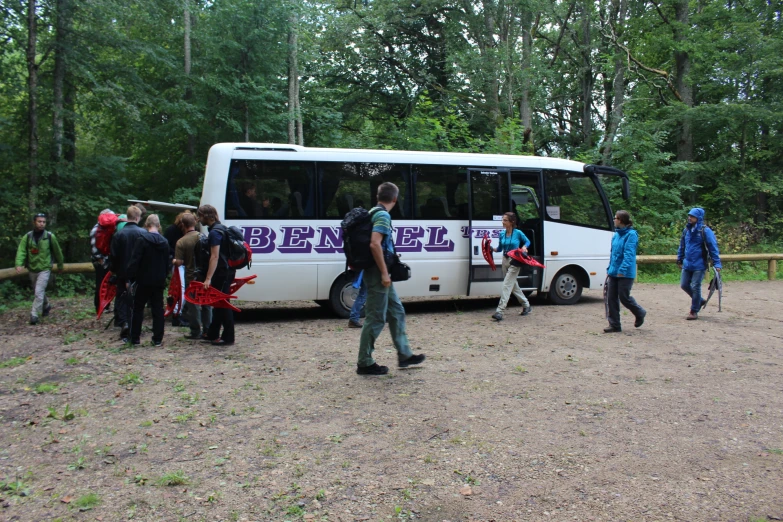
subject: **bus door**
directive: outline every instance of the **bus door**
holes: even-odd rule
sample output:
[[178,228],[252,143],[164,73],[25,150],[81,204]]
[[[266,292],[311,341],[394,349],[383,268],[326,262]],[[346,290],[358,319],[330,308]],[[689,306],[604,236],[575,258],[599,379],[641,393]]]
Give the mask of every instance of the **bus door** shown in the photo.
[[498,242],[497,236],[502,226],[502,215],[511,209],[509,170],[487,169],[468,169],[468,189],[469,195],[467,235],[470,249],[468,281],[466,295],[490,295],[498,293],[498,284],[503,278],[501,267],[502,254],[494,254],[496,270],[492,271],[489,265],[483,256],[481,248],[482,240],[486,233],[496,248]]
[[[512,169],[510,173],[511,191],[511,207],[517,218],[517,228],[523,232],[530,242],[528,253],[540,263],[544,262],[543,212],[541,182],[541,171],[529,169]],[[526,291],[540,288],[543,277],[543,269],[536,267],[523,266],[520,270],[518,281],[519,286]]]

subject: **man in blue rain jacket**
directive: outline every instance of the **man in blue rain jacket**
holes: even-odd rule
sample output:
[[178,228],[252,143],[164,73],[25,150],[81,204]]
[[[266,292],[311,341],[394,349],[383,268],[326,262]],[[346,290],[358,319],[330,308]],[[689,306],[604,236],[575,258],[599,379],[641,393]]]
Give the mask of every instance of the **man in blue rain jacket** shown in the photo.
[[710,259],[716,271],[720,271],[722,267],[716,238],[712,230],[704,224],[705,211],[699,207],[691,209],[688,215],[688,223],[683,232],[677,256],[678,267],[682,269],[681,280],[681,287],[691,298],[691,305],[687,320],[698,320],[698,313],[704,304],[701,295],[701,285],[706,272],[709,268]]

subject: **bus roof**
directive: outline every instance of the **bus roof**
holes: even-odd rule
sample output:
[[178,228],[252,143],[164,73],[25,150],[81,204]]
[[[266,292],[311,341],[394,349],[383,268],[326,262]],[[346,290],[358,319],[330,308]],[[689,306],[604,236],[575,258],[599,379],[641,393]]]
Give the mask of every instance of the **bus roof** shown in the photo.
[[296,159],[310,161],[349,161],[389,163],[436,164],[485,167],[489,168],[498,167],[538,168],[559,169],[582,172],[584,167],[583,163],[566,159],[536,156],[418,151],[362,149],[319,148],[277,143],[220,143],[212,146],[210,151],[226,153],[230,152],[233,159],[270,159],[287,160]]

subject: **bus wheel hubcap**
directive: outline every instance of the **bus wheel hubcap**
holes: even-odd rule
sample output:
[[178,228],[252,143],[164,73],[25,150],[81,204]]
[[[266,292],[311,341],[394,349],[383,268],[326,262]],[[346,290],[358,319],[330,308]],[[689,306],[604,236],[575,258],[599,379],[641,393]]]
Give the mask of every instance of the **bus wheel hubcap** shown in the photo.
[[576,280],[569,274],[560,277],[558,281],[557,289],[560,296],[566,299],[571,298],[576,293],[577,285]]

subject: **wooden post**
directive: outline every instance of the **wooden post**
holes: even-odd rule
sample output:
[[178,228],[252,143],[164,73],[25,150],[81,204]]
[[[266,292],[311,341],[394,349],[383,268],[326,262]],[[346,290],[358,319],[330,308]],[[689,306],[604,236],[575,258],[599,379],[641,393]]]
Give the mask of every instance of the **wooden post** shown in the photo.
[[768,280],[772,281],[776,279],[777,264],[777,260],[775,259],[770,259],[768,262]]

